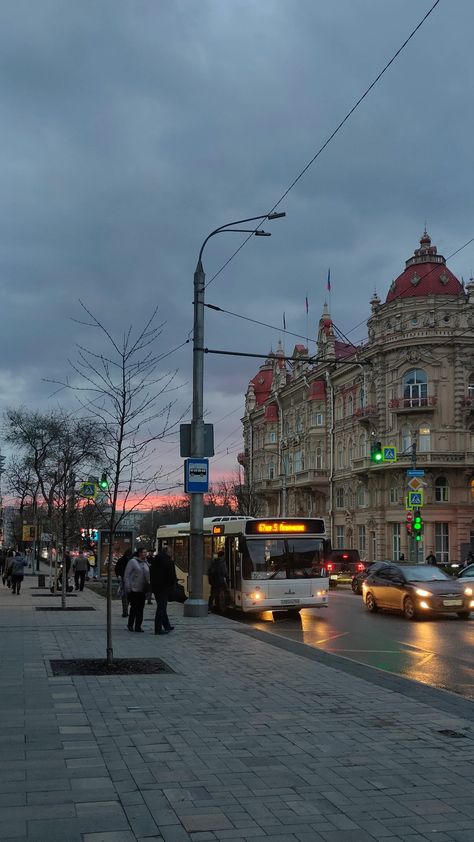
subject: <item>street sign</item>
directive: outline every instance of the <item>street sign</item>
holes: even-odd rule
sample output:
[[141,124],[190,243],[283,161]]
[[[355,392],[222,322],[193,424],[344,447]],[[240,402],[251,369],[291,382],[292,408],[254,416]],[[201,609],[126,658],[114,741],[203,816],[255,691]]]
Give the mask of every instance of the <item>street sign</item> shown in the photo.
[[382,458],[384,462],[393,462],[397,461],[397,451],[396,447],[390,446],[384,446],[382,450]]
[[36,536],[36,526],[32,525],[23,524],[22,531],[22,540],[25,542],[34,541]]
[[408,482],[408,486],[410,490],[414,491],[418,491],[425,487],[426,487],[426,482],[425,482],[417,477],[412,477]]
[[80,496],[91,499],[95,499],[97,492],[97,485],[93,482],[83,482],[80,487]]
[[407,499],[407,507],[412,508],[418,508],[424,506],[423,499],[423,489],[418,491],[409,491]]
[[412,522],[413,518],[413,512],[411,511],[407,511],[406,514],[406,518],[407,522]]
[[407,469],[406,474],[410,477],[422,477],[425,475],[425,471],[422,469]]
[[185,493],[207,493],[209,488],[209,460],[205,459],[189,458],[184,461],[185,475]]

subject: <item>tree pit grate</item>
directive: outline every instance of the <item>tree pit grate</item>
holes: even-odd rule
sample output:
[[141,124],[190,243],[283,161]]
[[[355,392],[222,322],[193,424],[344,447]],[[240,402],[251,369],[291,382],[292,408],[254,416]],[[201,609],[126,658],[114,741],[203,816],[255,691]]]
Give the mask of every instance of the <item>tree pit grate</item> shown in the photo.
[[95,611],[95,608],[90,606],[66,606],[64,609],[60,606],[35,606],[35,611],[73,611],[77,612],[90,611]]
[[[32,593],[31,595],[34,597],[42,597],[59,598],[63,595],[59,592],[60,593],[53,593],[50,592],[46,593]],[[77,594],[73,593],[66,593],[66,597],[67,599],[72,598],[77,598]]]
[[142,658],[130,659],[116,658],[109,667],[105,659],[50,660],[50,665],[54,676],[70,676],[75,675],[96,676],[137,675],[160,674],[171,674],[175,672],[164,662],[157,658]]

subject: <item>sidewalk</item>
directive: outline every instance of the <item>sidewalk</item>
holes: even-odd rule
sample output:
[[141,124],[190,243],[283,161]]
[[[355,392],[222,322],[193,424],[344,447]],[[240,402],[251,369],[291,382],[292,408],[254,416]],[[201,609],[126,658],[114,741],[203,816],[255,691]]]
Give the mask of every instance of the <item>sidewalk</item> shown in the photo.
[[127,633],[119,600],[114,603],[114,653],[116,657],[161,657],[175,672],[169,675],[52,678],[50,658],[105,658],[105,600],[87,589],[67,602],[95,611],[35,611],[37,607],[59,604],[58,597],[36,595],[37,576],[26,577],[20,597],[0,585],[0,719],[0,841],[10,842],[97,842],[249,840],[279,842],[348,842],[419,840],[471,842],[474,838],[474,704],[427,687],[420,702],[416,685],[364,668],[364,678],[353,674],[341,658],[323,663],[312,649],[252,630],[244,624],[211,615],[206,619],[182,618],[182,606],[170,606],[175,631],[159,638],[152,635],[154,607],[146,606],[145,635]]

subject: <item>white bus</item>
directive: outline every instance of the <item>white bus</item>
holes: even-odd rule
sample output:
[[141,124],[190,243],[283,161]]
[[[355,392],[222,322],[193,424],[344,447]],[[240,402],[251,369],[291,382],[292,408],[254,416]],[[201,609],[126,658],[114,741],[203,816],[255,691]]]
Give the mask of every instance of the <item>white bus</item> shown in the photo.
[[[228,574],[228,592],[220,593],[219,606],[221,611],[231,608],[245,612],[280,611],[294,612],[307,607],[327,607],[329,584],[326,562],[331,546],[326,534],[325,521],[320,518],[251,518],[229,517],[204,518],[204,596],[209,594],[207,570],[212,558],[223,550]],[[189,523],[181,523],[157,528],[157,550],[167,545],[175,562],[178,578],[183,580],[186,592],[189,567]]]

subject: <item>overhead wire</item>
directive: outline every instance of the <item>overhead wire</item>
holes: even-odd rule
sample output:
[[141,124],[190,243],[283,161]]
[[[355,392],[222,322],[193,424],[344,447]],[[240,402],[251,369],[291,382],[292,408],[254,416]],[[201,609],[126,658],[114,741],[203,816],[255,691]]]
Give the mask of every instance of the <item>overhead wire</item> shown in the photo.
[[[439,4],[441,0],[436,0],[419,22],[366,89],[309,161],[303,168],[286,189],[268,213],[273,213],[276,209],[306,173],[339,132],[352,115],[379,81],[430,16]],[[255,235],[252,231],[243,241],[240,245],[209,280],[205,285],[206,289],[222,272],[245,246],[250,239]]]

